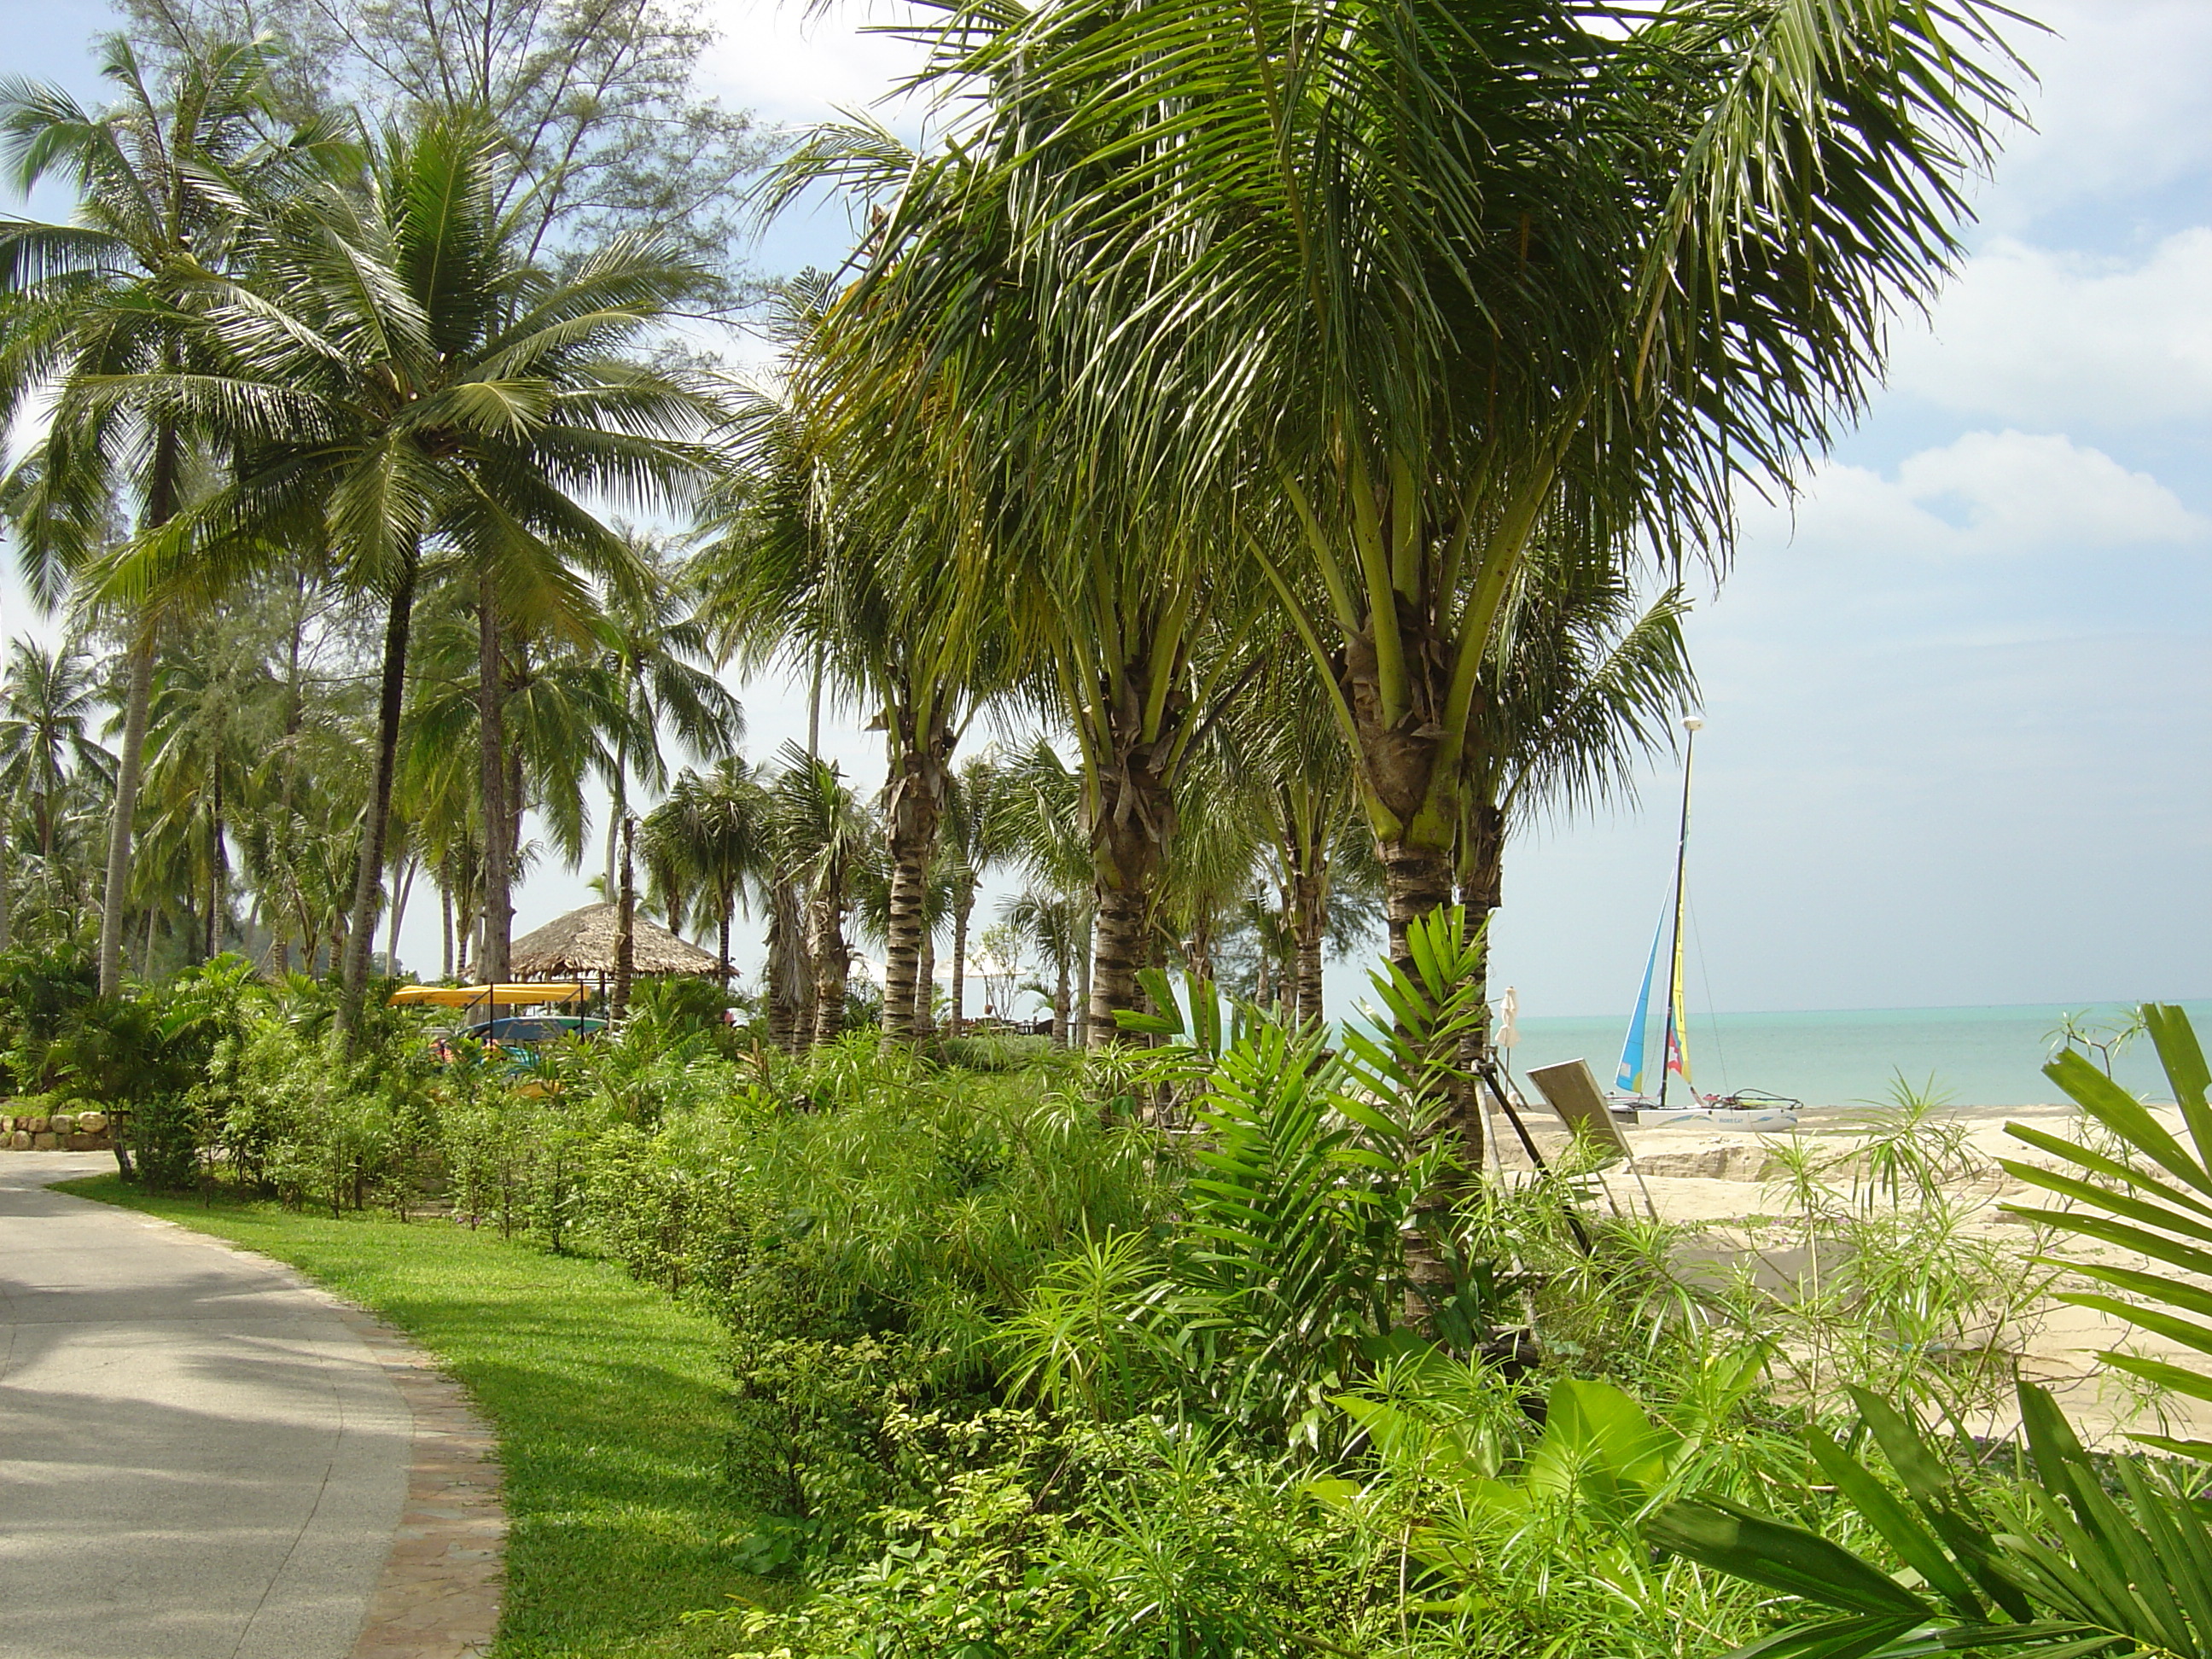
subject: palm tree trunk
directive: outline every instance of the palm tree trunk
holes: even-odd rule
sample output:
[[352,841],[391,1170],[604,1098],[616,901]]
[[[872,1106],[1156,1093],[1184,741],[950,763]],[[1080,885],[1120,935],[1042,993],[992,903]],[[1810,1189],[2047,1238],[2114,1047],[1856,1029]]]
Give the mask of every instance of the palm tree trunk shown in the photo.
[[924,859],[909,845],[902,845],[895,836],[892,852],[886,939],[885,989],[880,1024],[885,1046],[912,1041],[915,1032],[918,970],[922,921]]
[[1088,1041],[1092,1048],[1108,1048],[1120,1038],[1115,1012],[1138,1007],[1138,972],[1148,962],[1146,938],[1150,896],[1141,890],[1109,888],[1101,882],[1094,935]]
[[219,763],[212,769],[210,793],[210,896],[205,939],[205,959],[210,960],[217,954],[220,939],[220,924],[224,888],[224,870],[222,768]]
[[417,859],[410,855],[402,859],[395,884],[395,893],[387,927],[386,972],[395,975],[399,972],[398,946],[401,927],[419,863]]
[[1114,772],[1100,781],[1103,799],[1089,830],[1096,893],[1087,1037],[1091,1048],[1103,1048],[1121,1040],[1115,1012],[1139,1008],[1138,970],[1152,963],[1151,929],[1154,889],[1164,854],[1174,833],[1174,810],[1168,780],[1137,757],[1133,743],[1116,743],[1124,757]]
[[610,894],[615,890],[617,879],[617,848],[621,825],[627,813],[626,792],[626,750],[622,740],[617,738],[614,774],[611,789],[611,809],[608,824],[606,849],[605,888]]
[[1094,953],[1095,922],[1087,916],[1084,921],[1077,956],[1079,977],[1072,1039],[1075,1046],[1087,1048],[1090,1043],[1092,964]]
[[[138,632],[132,643],[123,745],[118,758],[108,848],[98,963],[100,995],[109,998],[119,994],[125,907],[130,884],[132,842],[154,668],[158,620],[150,606],[140,616]],[[179,504],[183,459],[181,437],[175,425],[165,422],[156,429],[142,529],[159,529],[173,516]]]
[[[1406,1239],[1407,1289],[1403,1315],[1409,1324],[1432,1328],[1434,1311],[1449,1300],[1455,1290],[1455,1271],[1441,1242],[1457,1200],[1481,1167],[1482,1133],[1479,1097],[1470,1078],[1454,1079],[1426,1108],[1430,1116],[1420,1137],[1425,1145],[1443,1139],[1451,1148],[1453,1161],[1415,1203]],[[1379,848],[1384,869],[1390,961],[1404,973],[1413,973],[1408,939],[1415,924],[1451,901],[1450,860],[1442,851],[1401,839]]]
[[9,949],[12,944],[12,928],[11,925],[12,897],[9,883],[12,853],[9,846],[4,819],[0,819],[0,952]]
[[483,836],[483,945],[479,966],[487,982],[500,983],[508,979],[512,922],[512,860],[508,840],[510,823],[506,748],[503,732],[505,677],[500,613],[491,572],[485,570],[478,580],[480,781]]
[[106,863],[98,959],[100,994],[107,998],[119,994],[125,900],[129,889],[134,825],[155,666],[156,627],[150,611],[143,617],[131,649],[125,727],[118,763]]
[[418,571],[419,550],[411,545],[404,550],[401,568],[390,599],[380,678],[377,744],[364,817],[349,926],[345,937],[339,1005],[334,1027],[340,1042],[350,1046],[357,1031],[368,973],[371,934],[378,908],[404,702],[412,605]]
[[964,1016],[964,983],[968,936],[975,896],[972,882],[963,881],[956,903],[951,977],[950,1035],[956,1039],[961,1036]]
[[1294,899],[1291,919],[1295,955],[1295,979],[1292,992],[1292,1018],[1298,1024],[1312,1025],[1323,1020],[1323,945],[1328,919],[1325,879],[1319,872],[1306,867],[1294,874],[1292,887]]
[[718,958],[720,983],[726,993],[729,988],[732,977],[730,946],[735,906],[735,893],[732,891],[720,896],[718,906]]
[[1065,950],[1056,954],[1056,984],[1053,1006],[1052,1044],[1056,1048],[1066,1049],[1068,1046],[1071,1006],[1071,950]]
[[610,1005],[611,1019],[620,1020],[626,1013],[634,975],[635,895],[634,876],[635,819],[625,816],[621,827],[622,854],[619,887],[615,975]]
[[1452,894],[1451,864],[1446,850],[1402,840],[1383,845],[1378,849],[1384,871],[1389,957],[1393,963],[1409,973],[1413,970],[1408,943],[1412,927],[1438,908],[1450,904]]
[[451,887],[441,879],[439,884],[441,908],[441,979],[450,980],[454,977],[455,961],[454,955],[453,903]]
[[837,887],[827,887],[815,895],[810,906],[810,941],[814,977],[812,1043],[817,1047],[832,1042],[842,1034],[850,952],[843,933],[843,894]]
[[885,1045],[916,1040],[926,1020],[926,992],[922,1012],[917,1013],[917,974],[926,919],[927,872],[951,784],[945,767],[952,743],[950,732],[909,709],[892,709],[887,722],[893,735],[890,775],[886,793],[885,820],[890,874],[886,935],[885,987],[881,1025]]
[[1214,977],[1212,928],[1209,921],[1202,920],[1194,928],[1185,947],[1186,964],[1191,975],[1200,981],[1211,982]]
[[935,1036],[933,989],[936,961],[933,928],[925,923],[921,934],[917,968],[913,1032],[917,1042],[927,1042]]

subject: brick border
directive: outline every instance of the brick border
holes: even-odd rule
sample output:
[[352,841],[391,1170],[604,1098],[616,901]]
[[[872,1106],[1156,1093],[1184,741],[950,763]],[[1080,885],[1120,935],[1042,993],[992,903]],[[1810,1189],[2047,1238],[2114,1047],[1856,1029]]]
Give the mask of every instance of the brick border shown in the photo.
[[477,1415],[464,1389],[437,1369],[432,1358],[392,1328],[336,1297],[328,1297],[341,1317],[385,1369],[411,1412],[414,1423],[407,1490],[401,1518],[349,1659],[474,1659],[489,1648],[501,1608],[506,1524],[495,1437]]

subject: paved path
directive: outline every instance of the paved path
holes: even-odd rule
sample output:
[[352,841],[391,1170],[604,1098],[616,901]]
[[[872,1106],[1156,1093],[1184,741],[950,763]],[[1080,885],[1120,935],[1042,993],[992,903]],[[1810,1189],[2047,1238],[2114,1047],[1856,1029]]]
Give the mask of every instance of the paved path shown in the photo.
[[408,1501],[416,1416],[367,1337],[368,1327],[280,1267],[148,1217],[45,1191],[45,1182],[114,1167],[108,1155],[0,1154],[0,1659],[343,1659],[354,1651]]

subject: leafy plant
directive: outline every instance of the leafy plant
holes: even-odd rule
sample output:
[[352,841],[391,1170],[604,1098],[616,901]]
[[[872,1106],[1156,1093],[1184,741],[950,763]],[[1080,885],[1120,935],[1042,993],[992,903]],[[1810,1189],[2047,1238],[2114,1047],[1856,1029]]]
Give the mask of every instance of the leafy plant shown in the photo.
[[1327,1420],[1326,1399],[1363,1370],[1361,1345],[1395,1327],[1403,1282],[1403,1231],[1414,1203],[1433,1179],[1445,1150],[1418,1144],[1397,1097],[1349,1086],[1354,1077],[1327,1055],[1321,1034],[1299,1034],[1271,1021],[1223,1053],[1193,1111],[1202,1134],[1184,1205],[1178,1275],[1195,1299],[1185,1341],[1219,1367],[1223,1402],[1237,1418],[1296,1424],[1295,1433],[1312,1439]]
[[2111,1459],[2109,1471],[2090,1458],[2047,1394],[2023,1382],[2018,1395],[2028,1456],[2017,1486],[1984,1500],[1897,1409],[1863,1389],[1851,1392],[1905,1498],[1817,1426],[1808,1430],[1806,1442],[1824,1477],[1909,1570],[1902,1578],[1823,1536],[1717,1498],[1680,1502],[1664,1508],[1643,1529],[1654,1544],[1836,1615],[1790,1628],[1736,1650],[1736,1659],[1889,1659],[1990,1649],[2050,1659],[2133,1650],[2193,1659],[2212,1652],[2212,1528],[2193,1492],[2131,1457]]
[[[2007,1210],[2044,1224],[2133,1251],[2187,1273],[2212,1276],[2212,1105],[2206,1103],[2212,1075],[2187,1015],[2178,1006],[2145,1005],[2141,1012],[2179,1106],[2191,1144],[2185,1147],[2148,1109],[2078,1051],[2069,1048],[2044,1066],[2045,1073],[2116,1140],[2122,1155],[2116,1157],[2016,1122],[2006,1126],[2009,1135],[2082,1171],[2075,1175],[2006,1159],[2001,1166],[2020,1181],[2069,1200],[2078,1208],[2042,1209],[2008,1205]],[[2067,1292],[2060,1300],[2116,1316],[2203,1353],[2212,1354],[2212,1291],[2169,1275],[2108,1264],[2052,1261],[2122,1293]],[[2158,1358],[2108,1350],[2099,1356],[2105,1363],[2175,1394],[2212,1401],[2212,1376]],[[2212,1442],[2136,1436],[2147,1443],[2200,1458],[2212,1458]]]

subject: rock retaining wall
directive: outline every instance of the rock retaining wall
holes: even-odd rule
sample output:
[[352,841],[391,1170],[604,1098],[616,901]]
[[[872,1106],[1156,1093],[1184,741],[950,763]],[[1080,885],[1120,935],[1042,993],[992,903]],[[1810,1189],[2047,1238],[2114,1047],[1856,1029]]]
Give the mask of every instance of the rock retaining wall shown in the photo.
[[65,1112],[36,1115],[0,1114],[0,1147],[15,1151],[58,1151],[82,1152],[112,1150],[112,1121],[106,1114],[94,1110],[77,1113]]

